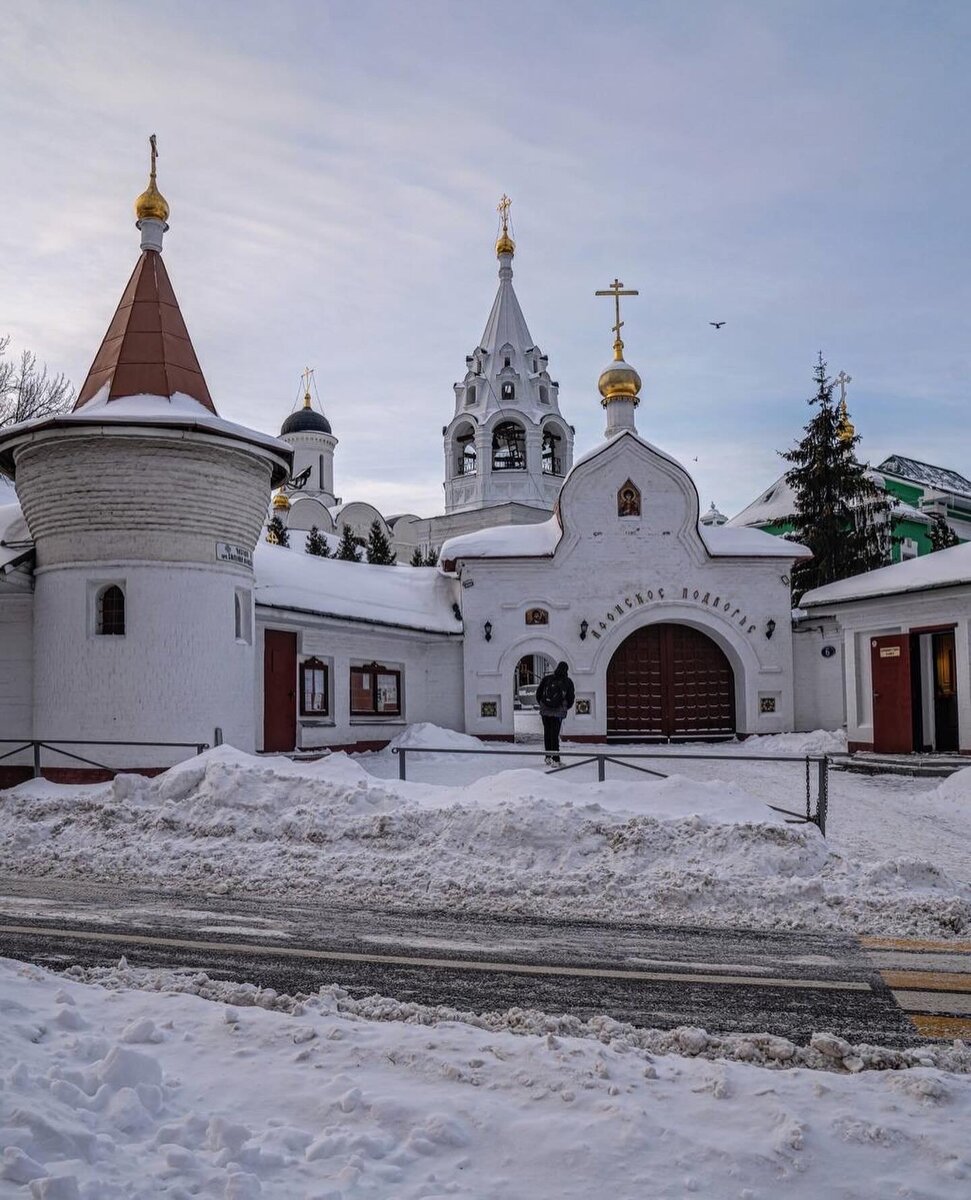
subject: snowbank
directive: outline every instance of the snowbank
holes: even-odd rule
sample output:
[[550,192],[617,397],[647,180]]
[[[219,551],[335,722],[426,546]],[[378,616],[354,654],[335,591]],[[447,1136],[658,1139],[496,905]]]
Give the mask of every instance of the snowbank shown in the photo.
[[[145,975],[138,991],[124,972],[100,973],[107,989],[14,963],[0,959],[0,1120],[6,1144],[0,1169],[0,1193],[40,1200],[184,1200],[196,1194],[233,1200],[329,1200],[464,1197],[468,1200],[587,1200],[593,1193],[613,1197],[762,1197],[781,1193],[798,1200],[823,1196],[888,1194],[964,1198],[971,1169],[966,1133],[971,1118],[971,1078],[926,1066],[875,1073],[835,1038],[822,1037],[803,1064],[836,1070],[769,1070],[740,1061],[709,1060],[713,1043],[701,1029],[672,1030],[669,1054],[653,1058],[624,1028],[612,1021],[570,1037],[571,1028],[525,1033],[542,1014],[505,1013],[506,1021],[469,1023],[386,1001],[350,1003],[333,987],[298,1003],[199,976],[179,984],[164,972]],[[752,1055],[790,1066],[797,1049],[783,1039],[748,1038]],[[186,989],[234,999],[231,1007],[186,993]]]
[[808,733],[795,733],[768,735],[757,735],[746,738],[740,749],[741,754],[813,756],[847,753],[847,739],[845,730],[830,731],[824,730],[816,730]]
[[409,726],[389,743],[391,748],[455,750],[483,750],[487,748],[483,742],[476,737],[441,727],[429,722],[421,722]]
[[[813,826],[793,825],[734,783],[682,778],[582,783],[532,770],[511,770],[463,784],[435,785],[378,778],[342,752],[316,762],[253,758],[223,745],[152,780],[130,775],[86,788],[28,782],[6,793],[0,808],[0,870],[30,875],[162,882],[200,891],[248,891],[360,905],[424,908],[443,906],[470,912],[821,928],[952,936],[971,928],[971,885],[953,880],[940,866],[914,859],[866,862],[834,852]],[[426,730],[412,735],[419,741],[440,735]]]
[[949,801],[960,804],[971,806],[971,767],[958,771],[944,779],[932,794],[935,799],[945,802]]

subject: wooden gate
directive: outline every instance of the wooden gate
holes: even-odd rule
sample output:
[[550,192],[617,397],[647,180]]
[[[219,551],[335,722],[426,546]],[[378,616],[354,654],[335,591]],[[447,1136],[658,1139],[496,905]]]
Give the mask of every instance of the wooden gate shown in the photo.
[[296,633],[267,629],[264,635],[264,728],[263,751],[292,751],[296,746]]
[[873,724],[873,750],[882,753],[910,753],[914,750],[912,678],[909,633],[871,638],[871,665]]
[[607,669],[607,737],[650,739],[675,737],[699,739],[735,734],[735,682],[732,667],[723,651],[710,637],[691,627],[670,622],[646,626],[632,633],[616,650]]

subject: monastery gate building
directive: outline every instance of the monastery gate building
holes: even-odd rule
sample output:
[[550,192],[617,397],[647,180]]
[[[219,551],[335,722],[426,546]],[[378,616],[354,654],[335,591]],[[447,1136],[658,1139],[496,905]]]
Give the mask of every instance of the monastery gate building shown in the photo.
[[[378,566],[307,555],[299,529],[316,523],[332,537],[344,510],[335,496],[331,423],[307,403],[277,438],[224,421],[209,393],[160,255],[169,214],[153,173],[137,209],[143,252],[72,412],[0,431],[0,469],[16,482],[16,495],[0,507],[0,738],[138,742],[139,747],[86,755],[120,765],[164,768],[174,755],[152,743],[228,741],[249,752],[383,746],[408,724],[427,721],[487,738],[513,737],[515,695],[560,658],[569,662],[578,695],[563,732],[577,740],[720,738],[842,723],[843,655],[821,657],[815,636],[792,635],[789,574],[804,548],[756,529],[719,526],[699,520],[699,498],[687,470],[636,432],[641,378],[624,359],[618,311],[614,355],[597,384],[606,420],[604,441],[573,463],[573,431],[562,414],[547,358],[533,341],[512,286],[513,243],[505,213],[497,249],[500,286],[484,332],[455,388],[454,415],[444,430],[446,512],[428,519],[407,515],[407,545],[441,548],[439,567]],[[268,515],[293,517],[290,548],[267,543]],[[0,782],[24,774],[27,752],[0,764]],[[311,485],[301,493],[293,481],[295,456]],[[192,529],[185,524],[186,496],[192,497]],[[71,761],[50,757],[55,769],[68,770]]]

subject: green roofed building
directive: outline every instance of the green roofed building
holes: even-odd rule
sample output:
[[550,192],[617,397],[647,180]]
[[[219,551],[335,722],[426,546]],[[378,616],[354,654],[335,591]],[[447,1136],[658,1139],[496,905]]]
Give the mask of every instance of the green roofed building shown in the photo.
[[[892,556],[895,562],[926,555],[933,549],[930,533],[935,517],[942,516],[961,542],[971,541],[971,481],[955,471],[924,463],[906,456],[893,454],[868,472],[869,477],[898,502],[893,511],[894,541]],[[731,527],[753,527],[781,536],[793,531],[794,496],[784,474],[728,523]]]

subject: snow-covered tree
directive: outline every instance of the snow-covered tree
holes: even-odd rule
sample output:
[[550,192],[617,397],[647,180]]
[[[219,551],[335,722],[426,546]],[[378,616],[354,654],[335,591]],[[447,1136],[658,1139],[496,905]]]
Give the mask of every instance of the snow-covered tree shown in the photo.
[[415,567],[420,567],[424,566],[424,557],[420,547],[416,547],[410,560],[410,566]]
[[326,558],[331,556],[331,552],[330,547],[325,536],[321,534],[317,526],[315,525],[311,527],[306,540],[306,553],[312,555]]
[[931,552],[952,547],[959,544],[960,540],[954,532],[944,516],[940,514],[934,514],[929,532],[929,536],[932,548]]
[[360,544],[349,526],[345,525],[342,530],[341,537],[336,554],[338,560],[360,562]]
[[4,335],[0,340],[0,427],[66,411],[74,401],[74,389],[63,374],[50,376],[46,366],[39,366],[33,353],[24,350],[18,359],[8,357],[10,338]]
[[395,554],[387,537],[381,527],[379,521],[375,518],[370,527],[366,549],[367,561],[372,564],[381,565],[393,565],[396,560]]
[[278,515],[274,515],[267,524],[267,528],[266,541],[271,544],[282,545],[280,546],[289,547],[289,533],[286,526]]
[[888,564],[892,547],[891,504],[884,492],[866,475],[867,465],[859,463],[854,452],[859,439],[855,434],[848,436],[837,405],[833,404],[833,384],[826,374],[826,364],[820,353],[813,375],[818,391],[808,402],[815,409],[799,444],[781,454],[792,466],[785,477],[795,496],[795,512],[789,516],[794,530],[787,536],[812,550],[814,558],[796,564],[792,574],[793,598],[796,603],[805,591]]
[[439,550],[433,547],[424,558],[424,566],[433,567],[437,565],[439,560]]

